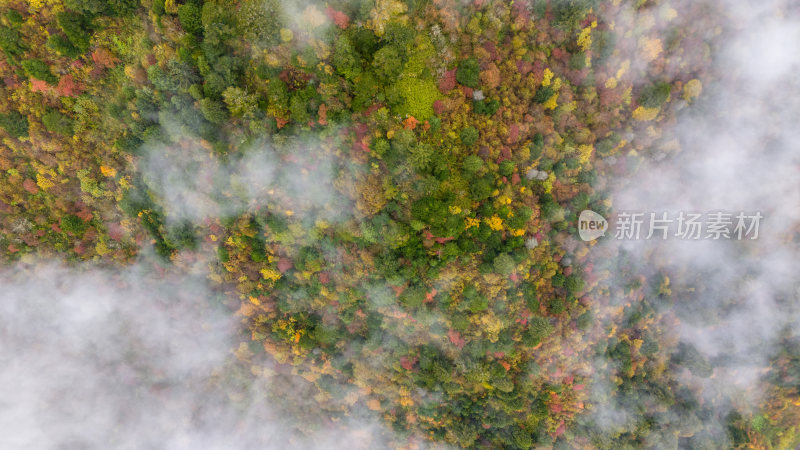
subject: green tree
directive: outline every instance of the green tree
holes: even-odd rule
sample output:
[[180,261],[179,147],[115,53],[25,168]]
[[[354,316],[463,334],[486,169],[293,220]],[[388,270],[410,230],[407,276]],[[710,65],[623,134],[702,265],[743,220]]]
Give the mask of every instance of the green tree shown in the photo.
[[12,111],[6,114],[0,114],[0,127],[2,127],[12,136],[16,138],[24,137],[28,136],[29,123],[27,117],[16,111]]
[[79,237],[83,236],[89,225],[77,216],[72,214],[67,214],[61,217],[60,226],[63,231],[67,232]]
[[434,152],[433,148],[429,145],[425,143],[419,143],[411,148],[409,159],[409,161],[416,170],[421,171],[426,169],[431,161],[432,156]]
[[666,102],[670,94],[671,88],[671,84],[664,82],[656,83],[644,88],[641,92],[637,100],[640,105],[649,108],[656,108],[661,106],[665,102]]
[[192,3],[187,3],[180,6],[178,10],[178,17],[181,25],[184,30],[189,33],[196,34],[202,31],[203,25],[201,18],[201,11],[199,7]]
[[554,330],[548,319],[541,317],[534,317],[528,320],[528,327],[523,336],[523,342],[528,346],[536,346],[545,338],[551,334]]
[[11,9],[6,12],[5,16],[12,25],[12,26],[17,27],[23,23],[24,19],[22,15],[17,11],[13,9]]
[[24,54],[28,47],[22,39],[18,31],[14,29],[2,26],[0,26],[0,49],[2,49],[9,59],[13,59]]
[[254,40],[259,44],[269,46],[278,42],[279,32],[282,23],[284,19],[284,13],[279,0],[246,0],[241,2],[237,16],[240,33],[249,39]]
[[232,115],[238,117],[243,117],[252,115],[256,108],[256,99],[254,96],[249,94],[241,88],[230,86],[223,93],[224,101]]
[[332,62],[335,70],[349,80],[355,80],[357,76],[361,74],[361,70],[360,59],[351,42],[346,36],[341,36],[335,41],[334,46]]
[[499,109],[500,103],[496,98],[491,100],[482,100],[474,102],[473,106],[476,113],[490,116],[494,114]]
[[479,137],[479,133],[477,129],[473,127],[467,127],[462,129],[459,136],[461,141],[464,146],[470,147],[476,143]]
[[311,116],[307,108],[308,102],[300,95],[293,95],[290,100],[289,110],[290,110],[292,120],[296,123],[303,124],[310,122]]
[[374,53],[374,58],[372,62],[372,66],[374,71],[377,76],[384,84],[388,84],[396,79],[402,70],[403,66],[403,60],[400,54],[394,46],[385,46]]
[[465,172],[467,172],[471,177],[483,168],[484,164],[483,160],[479,156],[473,155],[468,155],[464,160],[462,167]]
[[53,34],[48,38],[47,45],[60,54],[69,58],[76,58],[82,53],[66,36],[59,34]]
[[513,258],[509,254],[503,253],[496,257],[493,263],[494,268],[497,273],[504,275],[509,275],[515,270],[516,264]]
[[200,110],[204,117],[210,122],[216,124],[222,124],[227,120],[228,114],[224,104],[218,101],[208,98],[203,98],[200,102]]
[[596,0],[557,0],[552,2],[552,11],[554,18],[554,24],[561,29],[569,31],[577,27],[586,16],[590,9],[599,2]]
[[41,80],[47,82],[48,84],[55,85],[58,81],[55,75],[52,74],[48,65],[43,61],[39,59],[30,59],[22,62],[23,69],[29,77]]
[[461,61],[458,65],[456,73],[456,80],[461,84],[469,87],[476,88],[479,86],[480,67],[476,58],[469,58]]
[[533,101],[539,104],[543,104],[552,97],[555,93],[554,89],[550,86],[543,86],[539,87],[534,96]]
[[57,14],[57,21],[59,26],[70,42],[75,48],[79,54],[84,53],[89,50],[91,38],[90,34],[92,29],[91,19],[82,14],[71,11],[65,11]]
[[42,122],[46,129],[49,131],[66,136],[73,136],[73,120],[69,117],[55,110],[50,110],[42,116]]
[[139,4],[139,0],[64,0],[64,5],[68,8],[75,11],[86,13],[92,15],[125,16],[135,11]]

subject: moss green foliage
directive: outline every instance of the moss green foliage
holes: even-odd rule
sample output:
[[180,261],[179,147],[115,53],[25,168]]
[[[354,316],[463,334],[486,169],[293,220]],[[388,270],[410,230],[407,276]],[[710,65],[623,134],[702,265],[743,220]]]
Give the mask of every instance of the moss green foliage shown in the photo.
[[421,120],[425,120],[433,116],[434,112],[433,108],[433,104],[440,96],[438,88],[432,79],[403,78],[395,83],[392,88],[402,100],[395,108],[396,113],[402,115],[409,115]]

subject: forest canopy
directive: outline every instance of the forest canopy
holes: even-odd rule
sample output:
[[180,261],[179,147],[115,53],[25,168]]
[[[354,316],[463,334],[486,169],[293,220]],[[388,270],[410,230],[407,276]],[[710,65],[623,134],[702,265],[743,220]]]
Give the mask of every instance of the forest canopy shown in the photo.
[[[315,406],[334,422],[367,411],[379,417],[391,432],[386,447],[413,448],[421,443],[442,443],[465,448],[715,448],[723,441],[741,448],[789,448],[800,443],[800,350],[789,337],[753,390],[767,393],[762,403],[746,408],[729,395],[702,387],[726,363],[673,336],[680,320],[679,307],[696,288],[696,274],[671,283],[667,268],[654,264],[646,270],[577,237],[577,216],[586,208],[605,215],[613,206],[608,181],[680,146],[668,131],[714,82],[711,53],[720,37],[709,32],[721,21],[703,2],[552,0],[331,0],[327,2],[282,2],[275,0],[10,0],[0,5],[0,248],[5,265],[61,259],[75,266],[126,267],[153,255],[152,273],[203,271],[224,309],[240,326],[233,352],[250,377],[262,377],[269,360],[306,387]],[[626,423],[609,424],[603,412],[617,406]]]

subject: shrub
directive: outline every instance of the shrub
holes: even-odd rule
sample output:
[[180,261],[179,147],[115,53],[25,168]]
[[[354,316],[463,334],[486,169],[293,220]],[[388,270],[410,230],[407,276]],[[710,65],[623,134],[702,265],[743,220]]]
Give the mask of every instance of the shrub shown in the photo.
[[461,61],[457,67],[456,76],[456,80],[461,84],[473,88],[477,88],[479,85],[480,68],[478,62],[475,58],[470,58]]

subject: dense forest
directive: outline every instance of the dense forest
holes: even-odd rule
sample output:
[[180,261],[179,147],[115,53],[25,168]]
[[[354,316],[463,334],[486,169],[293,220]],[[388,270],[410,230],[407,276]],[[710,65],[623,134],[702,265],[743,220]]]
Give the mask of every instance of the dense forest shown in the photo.
[[[392,448],[446,445],[468,448],[793,448],[800,444],[800,339],[797,328],[784,330],[768,365],[743,392],[757,392],[755,403],[713,386],[737,361],[712,358],[675,332],[685,321],[716,317],[717,312],[692,299],[701,296],[728,296],[724,308],[736,307],[736,280],[729,295],[704,286],[707,274],[598,240],[583,243],[577,236],[578,214],[588,208],[606,217],[614,211],[613,181],[667,155],[680,155],[683,143],[669,130],[707,108],[705,98],[722,75],[714,60],[728,30],[715,2],[656,0],[344,0],[282,2],[278,0],[6,0],[0,10],[0,256],[7,267],[59,260],[73,268],[122,267],[145,261],[153,281],[177,272],[205,275],[217,304],[239,323],[238,343],[230,349],[248,377],[267,377],[274,367],[306,386],[305,394],[332,423],[367,410],[388,426],[382,444]],[[784,241],[796,247],[800,233]],[[791,305],[796,292],[780,301]]]

